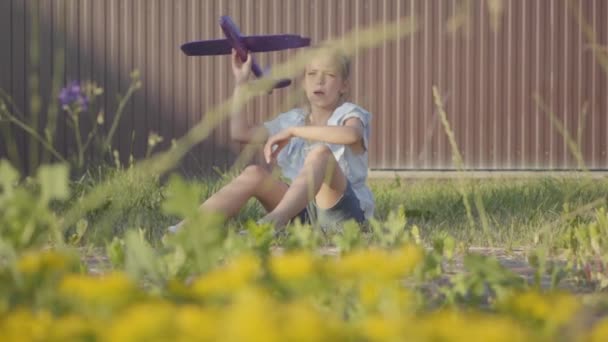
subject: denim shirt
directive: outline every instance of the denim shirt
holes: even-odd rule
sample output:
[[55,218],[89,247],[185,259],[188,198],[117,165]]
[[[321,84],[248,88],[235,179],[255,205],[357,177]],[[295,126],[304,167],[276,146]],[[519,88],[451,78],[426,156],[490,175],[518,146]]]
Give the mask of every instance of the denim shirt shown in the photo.
[[[292,138],[288,144],[278,155],[277,162],[284,176],[293,181],[302,168],[307,154],[310,149],[319,144],[325,144],[330,148],[342,171],[351,184],[367,220],[373,217],[374,203],[373,195],[366,183],[368,172],[368,145],[371,128],[370,127],[371,113],[353,103],[345,102],[334,110],[327,122],[327,126],[342,126],[348,118],[356,117],[362,121],[364,131],[363,138],[365,150],[362,154],[355,154],[348,146],[321,142],[309,142],[304,139],[297,137]],[[305,126],[307,114],[303,108],[295,108],[279,115],[275,118],[264,123],[269,135],[273,135],[288,127],[299,126]]]

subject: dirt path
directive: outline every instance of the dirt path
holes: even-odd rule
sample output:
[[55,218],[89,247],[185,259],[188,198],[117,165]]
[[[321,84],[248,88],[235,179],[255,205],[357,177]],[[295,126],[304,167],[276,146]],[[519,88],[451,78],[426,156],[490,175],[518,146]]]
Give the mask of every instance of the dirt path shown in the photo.
[[[468,252],[496,258],[503,266],[520,276],[530,283],[534,283],[535,270],[528,262],[528,251],[523,249],[515,249],[507,250],[503,248],[473,247],[469,247]],[[83,262],[86,263],[88,270],[90,274],[103,274],[112,268],[110,262],[102,249],[89,250],[81,253]],[[444,264],[445,276],[446,281],[451,276],[465,271],[463,264],[463,255],[456,255],[452,262]],[[588,292],[588,289],[581,288],[571,281],[565,280],[560,283],[558,287],[573,292]],[[330,256],[336,256],[340,251],[334,247],[326,247],[319,250],[319,255]],[[551,280],[549,275],[544,275],[541,279],[541,287],[546,289],[551,287]],[[273,248],[273,253],[279,254],[283,252],[283,248]]]

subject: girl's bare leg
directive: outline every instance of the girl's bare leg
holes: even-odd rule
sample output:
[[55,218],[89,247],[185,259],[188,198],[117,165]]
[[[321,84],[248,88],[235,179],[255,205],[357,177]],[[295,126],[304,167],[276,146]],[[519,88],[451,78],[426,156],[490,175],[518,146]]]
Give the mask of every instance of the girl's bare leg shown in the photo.
[[221,213],[228,218],[235,216],[251,197],[258,199],[267,211],[272,211],[280,201],[287,190],[288,186],[284,183],[272,177],[271,173],[266,170],[262,167],[256,165],[252,165],[245,168],[243,172],[231,182],[210,197],[200,206],[200,210],[204,211]]
[[301,210],[305,208],[309,201],[315,198],[317,206],[321,208],[330,208],[338,202],[345,192],[347,185],[347,180],[339,167],[330,149],[325,145],[320,145],[309,152],[306,158],[303,169],[293,182],[277,205],[264,219],[275,223],[277,227],[282,227],[292,218],[296,216]]
[[[264,168],[256,165],[252,165],[245,168],[241,174],[206,200],[199,208],[201,211],[222,213],[226,218],[234,217],[250,198],[254,197],[259,200],[268,213],[272,211],[281,200],[288,188],[286,184],[276,179]],[[176,227],[181,227],[185,221],[181,221]]]

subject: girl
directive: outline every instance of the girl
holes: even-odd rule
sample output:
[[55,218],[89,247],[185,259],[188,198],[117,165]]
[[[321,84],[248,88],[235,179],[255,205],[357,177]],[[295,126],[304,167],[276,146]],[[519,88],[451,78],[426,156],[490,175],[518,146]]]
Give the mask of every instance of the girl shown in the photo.
[[[346,55],[327,47],[317,48],[317,52],[305,69],[303,87],[307,101],[305,108],[294,108],[257,127],[248,126],[245,119],[236,108],[231,118],[230,129],[232,138],[243,143],[264,143],[264,157],[268,164],[278,164],[284,176],[291,181],[290,185],[284,183],[263,167],[255,165],[246,167],[239,176],[205,201],[199,208],[204,211],[218,212],[228,217],[234,216],[252,196],[259,200],[268,213],[260,221],[273,223],[276,228],[281,228],[294,218],[298,218],[307,223],[315,222],[324,229],[332,228],[346,220],[353,219],[360,223],[372,217],[374,207],[373,196],[366,184],[368,165],[367,154],[371,114],[357,105],[344,101],[349,84],[350,60]],[[238,98],[241,87],[249,79],[251,71],[251,56],[243,63],[233,49],[232,56],[232,68],[236,83],[234,98]],[[182,222],[168,229],[174,233],[182,226]]]

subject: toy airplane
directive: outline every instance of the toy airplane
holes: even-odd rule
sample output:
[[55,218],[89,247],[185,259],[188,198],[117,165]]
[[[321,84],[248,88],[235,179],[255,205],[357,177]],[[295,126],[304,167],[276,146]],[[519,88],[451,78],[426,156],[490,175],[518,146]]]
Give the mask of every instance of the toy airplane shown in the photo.
[[[230,54],[233,47],[236,51],[237,55],[244,63],[246,61],[248,52],[259,52],[276,51],[294,48],[304,47],[310,45],[310,38],[287,34],[275,35],[251,36],[242,36],[238,28],[229,16],[223,16],[219,18],[219,23],[227,39],[196,41],[183,44],[181,48],[184,53],[189,56],[202,56]],[[264,73],[254,59],[251,68],[254,75],[258,78],[264,77]],[[274,88],[280,88],[285,87],[291,84],[291,80],[287,79],[282,79],[275,84]]]

